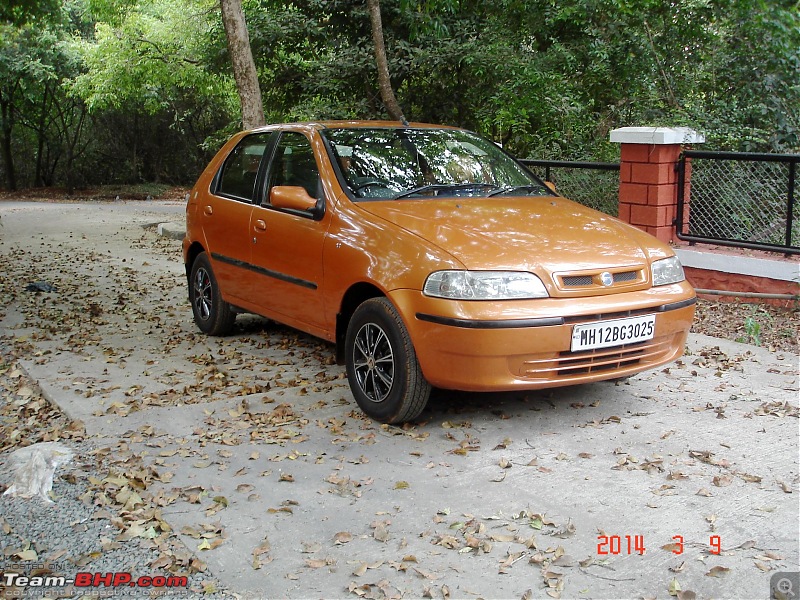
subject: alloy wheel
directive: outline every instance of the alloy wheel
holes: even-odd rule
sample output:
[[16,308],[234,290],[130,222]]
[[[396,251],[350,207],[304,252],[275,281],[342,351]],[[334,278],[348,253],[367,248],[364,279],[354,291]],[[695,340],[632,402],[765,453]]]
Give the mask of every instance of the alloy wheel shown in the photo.
[[383,402],[391,392],[394,379],[395,363],[393,350],[386,332],[380,327],[374,323],[365,323],[355,336],[353,363],[357,384],[366,397],[371,401],[377,403]]
[[212,313],[213,306],[213,302],[212,298],[213,288],[210,276],[207,270],[203,268],[198,268],[195,274],[194,285],[193,289],[194,293],[194,303],[198,317],[204,321],[209,319]]

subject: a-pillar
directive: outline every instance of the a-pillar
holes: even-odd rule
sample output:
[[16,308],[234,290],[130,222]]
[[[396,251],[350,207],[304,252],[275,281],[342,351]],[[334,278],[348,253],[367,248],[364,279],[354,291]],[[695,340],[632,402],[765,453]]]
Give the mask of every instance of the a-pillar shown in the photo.
[[[677,165],[684,144],[704,143],[704,136],[688,128],[642,127],[624,127],[611,131],[610,140],[621,144],[619,207],[619,218],[653,235],[662,241],[669,243],[675,239],[675,221],[677,216],[678,180]],[[688,210],[684,213],[688,219]]]

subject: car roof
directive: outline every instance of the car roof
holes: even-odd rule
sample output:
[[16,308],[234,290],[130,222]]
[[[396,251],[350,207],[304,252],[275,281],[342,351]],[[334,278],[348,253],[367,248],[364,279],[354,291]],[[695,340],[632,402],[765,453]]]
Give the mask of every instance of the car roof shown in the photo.
[[329,120],[327,121],[313,121],[288,123],[270,124],[250,130],[250,132],[270,131],[277,129],[308,129],[321,130],[335,128],[349,128],[353,129],[364,128],[408,128],[431,129],[460,129],[452,126],[416,122],[406,123],[398,121],[376,120]]

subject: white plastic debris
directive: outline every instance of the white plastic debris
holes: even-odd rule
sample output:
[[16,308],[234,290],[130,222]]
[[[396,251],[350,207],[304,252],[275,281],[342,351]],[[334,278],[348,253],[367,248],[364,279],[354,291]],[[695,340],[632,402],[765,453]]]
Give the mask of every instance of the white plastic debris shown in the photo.
[[16,450],[10,454],[10,462],[15,468],[14,482],[3,494],[16,497],[29,498],[38,496],[47,503],[53,503],[49,496],[52,489],[54,473],[59,466],[66,464],[73,458],[74,454],[69,448],[57,442],[42,442]]

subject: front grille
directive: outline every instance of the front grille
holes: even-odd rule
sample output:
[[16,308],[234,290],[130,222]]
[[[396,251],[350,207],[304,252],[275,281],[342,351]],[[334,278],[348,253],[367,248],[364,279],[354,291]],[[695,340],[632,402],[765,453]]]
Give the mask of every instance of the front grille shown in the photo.
[[[592,287],[605,288],[600,280],[600,275],[601,271],[591,274],[569,275],[564,275],[560,276],[561,283],[563,288],[588,288]],[[632,270],[622,272],[612,273],[613,279],[612,286],[640,281],[640,270]]]
[[598,351],[590,351],[586,353],[573,353],[569,352],[561,353],[563,359],[558,372],[558,376],[570,376],[616,369],[637,364],[641,361],[644,352],[638,346],[631,350],[621,349],[613,349],[617,351],[597,354]]
[[638,277],[638,271],[628,271],[626,272],[615,273],[613,276],[614,283],[622,283],[631,281],[635,281]]
[[593,281],[592,276],[586,275],[579,276],[564,276],[562,279],[564,287],[583,287],[592,285]]
[[520,376],[532,379],[542,379],[558,377],[571,377],[598,372],[620,369],[642,363],[653,363],[659,361],[671,351],[672,336],[630,345],[578,352],[564,351],[550,358],[522,360],[520,366]]

